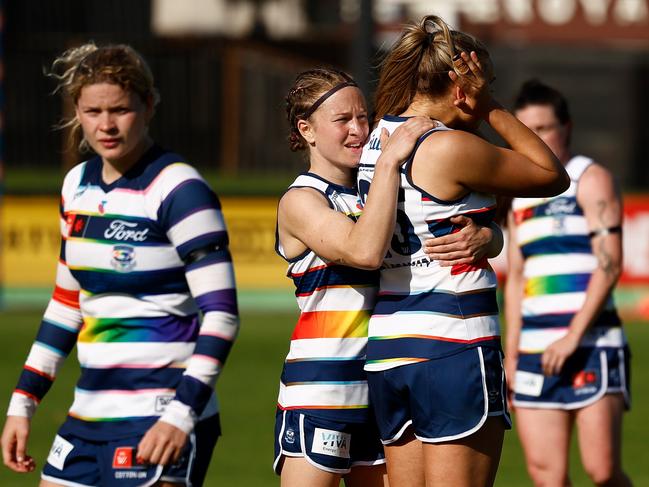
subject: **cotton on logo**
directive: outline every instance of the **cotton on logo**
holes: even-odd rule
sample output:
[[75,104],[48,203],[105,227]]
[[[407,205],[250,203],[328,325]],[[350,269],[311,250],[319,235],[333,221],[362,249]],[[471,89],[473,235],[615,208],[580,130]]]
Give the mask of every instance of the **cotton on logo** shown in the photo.
[[113,460],[113,468],[117,469],[122,468],[132,468],[133,464],[133,447],[117,447],[115,450]]
[[597,374],[593,371],[581,371],[573,376],[573,388],[581,388],[594,383],[597,381]]
[[596,393],[598,389],[598,375],[595,371],[583,370],[573,376],[573,391],[576,396],[587,395]]

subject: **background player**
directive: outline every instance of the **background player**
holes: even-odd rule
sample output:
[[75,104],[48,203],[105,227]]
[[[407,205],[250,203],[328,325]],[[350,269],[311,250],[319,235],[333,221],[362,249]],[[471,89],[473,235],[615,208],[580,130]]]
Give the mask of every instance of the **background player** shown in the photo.
[[2,438],[3,461],[10,469],[21,473],[33,471],[36,464],[26,451],[32,414],[52,383],[65,357],[77,344],[81,373],[69,413],[56,437],[42,475],[41,485],[153,485],[201,485],[220,429],[213,386],[238,331],[238,314],[228,239],[218,199],[197,172],[180,156],[155,145],[147,131],[159,98],[148,65],[136,51],[125,45],[99,47],[87,44],[63,53],[52,65],[61,89],[74,101],[75,116],[68,124],[82,131],[84,145],[98,154],[73,168],[64,179],[61,204],[62,252],[57,270],[56,287],[10,403]]
[[611,295],[622,269],[622,201],[610,171],[589,158],[570,153],[570,138],[572,125],[567,102],[561,93],[539,81],[531,80],[524,84],[515,101],[515,115],[549,146],[565,167],[571,179],[571,185],[565,192],[552,198],[514,199],[508,225],[510,232],[506,294],[506,366],[516,408],[517,428],[525,453],[528,471],[536,485],[570,486],[568,475],[568,457],[572,428],[576,425],[582,462],[585,470],[596,485],[619,486],[631,485],[621,467],[621,432],[622,414],[629,404],[629,350]]
[[[376,159],[382,154],[376,141],[381,130],[393,131],[412,116],[425,115],[444,123],[425,135],[401,172],[396,225],[381,271],[380,292],[370,321],[366,368],[371,397],[385,449],[390,483],[399,487],[431,485],[484,486],[493,484],[501,451],[504,429],[509,427],[500,345],[495,275],[486,260],[473,264],[444,267],[424,254],[423,241],[457,231],[451,219],[460,214],[486,224],[492,220],[496,201],[489,193],[532,195],[558,194],[568,186],[567,174],[544,143],[491,98],[488,81],[493,75],[488,52],[477,40],[463,33],[452,31],[440,17],[428,16],[406,28],[382,64],[376,98],[378,124],[364,150],[359,167],[359,190],[362,196],[374,185]],[[484,119],[513,147],[509,150],[493,146],[472,133]]]

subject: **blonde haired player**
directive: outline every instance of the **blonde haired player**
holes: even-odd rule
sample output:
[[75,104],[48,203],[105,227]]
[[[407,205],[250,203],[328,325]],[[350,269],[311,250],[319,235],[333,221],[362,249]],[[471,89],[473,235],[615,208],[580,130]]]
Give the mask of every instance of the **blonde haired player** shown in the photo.
[[3,461],[11,469],[22,474],[35,470],[35,462],[27,453],[30,419],[53,382],[64,359],[76,344],[81,373],[67,418],[59,430],[42,473],[41,486],[202,485],[220,427],[214,385],[239,329],[234,279],[226,230],[218,199],[195,169],[181,157],[155,144],[147,132],[158,97],[148,65],[140,55],[127,45],[100,46],[87,44],[64,53],[53,65],[60,87],[74,102],[75,114],[70,123],[96,155],[70,170],[64,180],[61,197],[61,226],[62,242],[55,289],[12,397],[2,437]]

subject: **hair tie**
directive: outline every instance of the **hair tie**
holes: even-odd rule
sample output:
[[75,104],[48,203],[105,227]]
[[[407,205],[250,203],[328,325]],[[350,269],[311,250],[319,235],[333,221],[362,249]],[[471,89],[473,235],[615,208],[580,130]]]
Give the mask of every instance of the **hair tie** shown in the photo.
[[319,106],[331,96],[335,93],[343,88],[350,86],[358,87],[357,83],[354,80],[344,73],[340,73],[347,81],[338,84],[326,92],[317,99],[313,104],[304,114],[302,118],[307,119],[316,111]]
[[426,32],[426,36],[423,44],[424,48],[427,48],[433,43],[434,39],[434,33],[430,32]]

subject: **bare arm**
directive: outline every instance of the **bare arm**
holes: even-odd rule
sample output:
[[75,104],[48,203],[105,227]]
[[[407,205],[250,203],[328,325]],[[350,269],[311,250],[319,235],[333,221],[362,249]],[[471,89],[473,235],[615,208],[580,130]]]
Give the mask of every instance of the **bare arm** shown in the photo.
[[517,242],[515,222],[511,210],[508,216],[508,245],[507,252],[508,264],[507,275],[504,292],[505,304],[504,312],[506,325],[505,344],[505,370],[509,388],[512,389],[517,365],[520,334],[522,325],[521,306],[524,288],[523,263],[523,257]]
[[559,373],[565,361],[576,349],[581,339],[597,317],[606,303],[621,274],[623,257],[621,232],[609,232],[610,229],[621,226],[623,218],[621,198],[609,171],[598,165],[592,165],[584,173],[579,183],[577,198],[588,224],[589,230],[596,233],[591,240],[592,250],[597,260],[597,267],[593,272],[586,291],[585,301],[571,321],[568,334],[550,345],[543,354],[542,363],[544,372],[548,375]]
[[[538,136],[492,98],[484,75],[476,54],[472,52],[470,56],[462,52],[462,56],[471,71],[465,75],[461,76],[450,70],[449,75],[459,88],[459,97],[454,101],[457,107],[481,116],[509,145],[511,149],[505,149],[494,146],[473,135],[466,133],[455,134],[454,146],[459,149],[455,161],[461,163],[452,165],[457,182],[474,190],[514,196],[550,196],[562,193],[569,185],[569,179],[563,167],[552,152],[541,140]],[[466,167],[465,161],[470,161],[470,168]]]
[[396,217],[396,207],[399,182],[399,168],[411,152],[416,142],[423,133],[434,128],[435,124],[432,120],[422,117],[416,117],[401,125],[388,139],[387,132],[383,133],[381,141],[382,153],[376,164],[376,170],[362,214],[356,223],[343,214],[330,208],[324,198],[316,191],[309,188],[294,189],[286,193],[280,202],[278,210],[279,236],[283,246],[299,244],[314,251],[319,255],[331,261],[359,268],[377,269],[385,255]]

